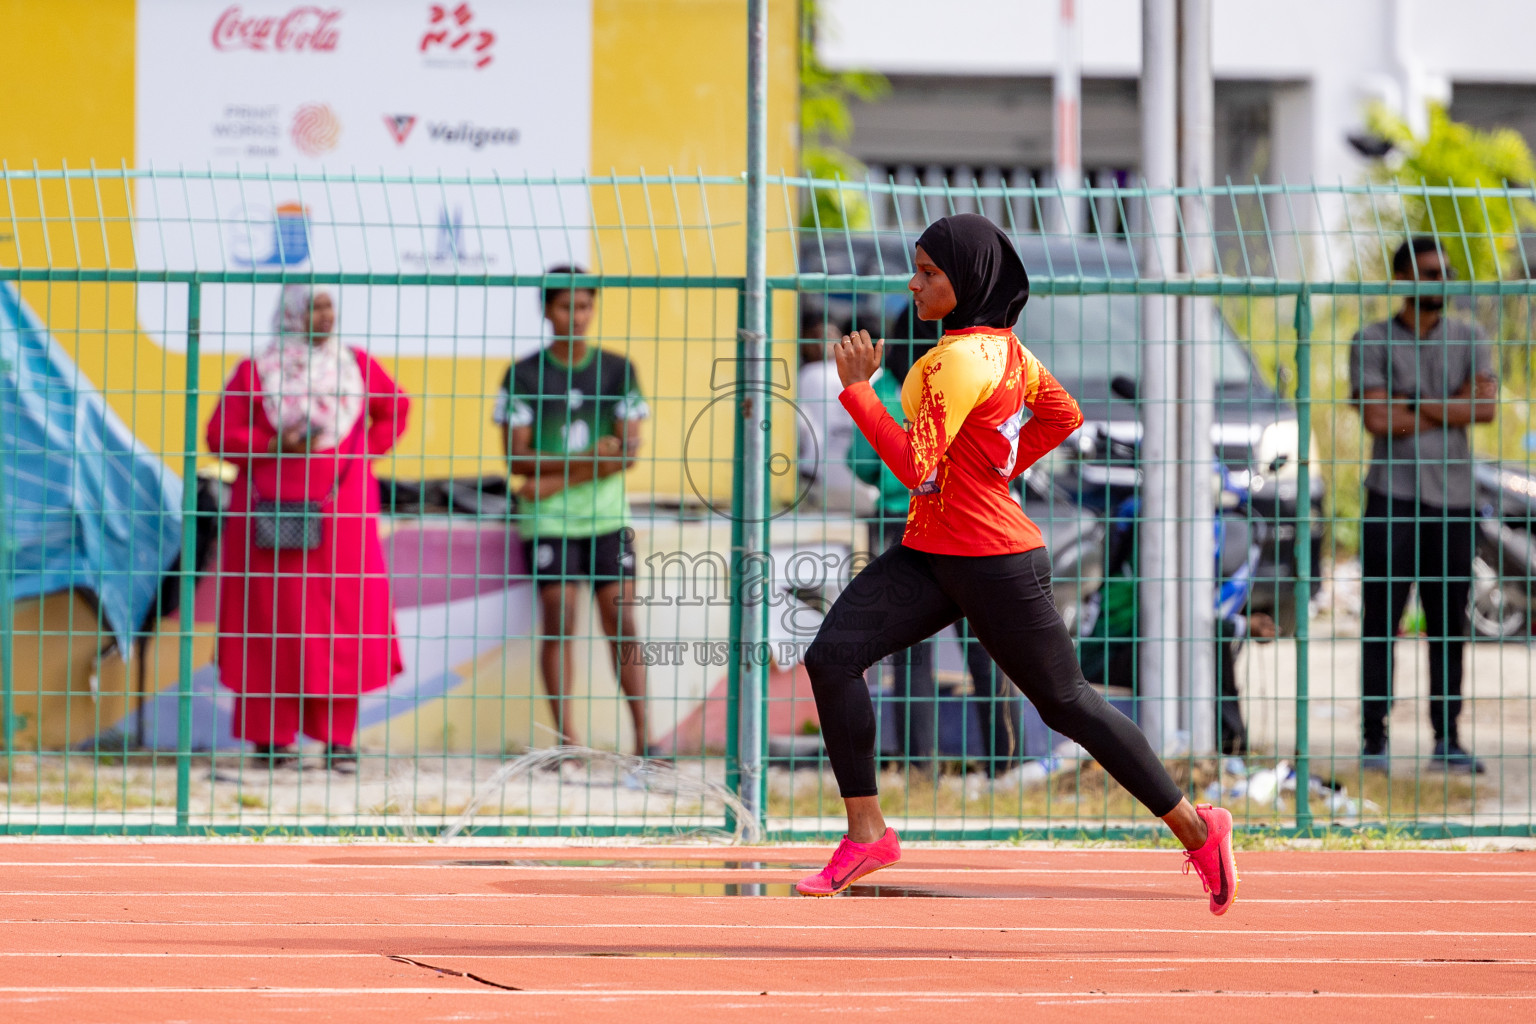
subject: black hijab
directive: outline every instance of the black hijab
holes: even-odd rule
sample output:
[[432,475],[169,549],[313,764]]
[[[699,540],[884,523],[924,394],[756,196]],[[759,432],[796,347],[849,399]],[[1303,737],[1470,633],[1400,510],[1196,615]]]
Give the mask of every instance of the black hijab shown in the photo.
[[916,242],[950,280],[957,300],[956,308],[943,318],[945,328],[951,330],[979,326],[1010,329],[1016,323],[1029,295],[1028,277],[1017,251],[1003,231],[986,218],[976,214],[960,214],[942,218],[929,226]]

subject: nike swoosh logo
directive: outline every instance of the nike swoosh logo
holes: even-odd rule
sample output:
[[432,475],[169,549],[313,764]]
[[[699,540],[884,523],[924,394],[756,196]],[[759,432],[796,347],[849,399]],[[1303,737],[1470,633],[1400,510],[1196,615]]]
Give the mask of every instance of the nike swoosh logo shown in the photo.
[[1224,859],[1218,853],[1218,875],[1220,882],[1220,887],[1215,897],[1218,904],[1225,903],[1228,897],[1228,882],[1225,873],[1225,866]]
[[832,880],[832,888],[836,890],[841,888],[863,868],[870,858],[864,857],[841,878]]

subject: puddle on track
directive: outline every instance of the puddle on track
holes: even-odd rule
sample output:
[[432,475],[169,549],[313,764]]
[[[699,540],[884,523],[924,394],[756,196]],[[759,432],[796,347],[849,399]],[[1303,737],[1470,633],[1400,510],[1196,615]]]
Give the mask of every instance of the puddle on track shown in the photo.
[[348,857],[319,859],[315,863],[367,866],[389,866],[408,865],[430,867],[510,868],[573,867],[687,870],[704,868],[738,870],[796,870],[815,871],[823,865],[819,862],[776,860],[673,859],[667,860],[643,859],[538,858],[506,859],[459,859],[425,860],[421,859]]
[[685,870],[704,868],[738,870],[816,870],[819,865],[786,861],[692,860],[625,860],[560,859],[482,860],[465,860],[424,862],[444,866],[481,867],[543,867],[547,866]]
[[717,952],[669,951],[603,951],[583,953],[579,955],[587,957],[622,958],[702,958],[721,957],[729,954]]
[[[629,893],[663,894],[686,896],[740,896],[799,897],[792,883],[718,882],[649,882],[645,883],[623,883],[598,890],[612,894]],[[933,887],[886,885],[856,885],[848,887],[839,897],[972,898],[1018,898],[1025,894],[1005,890],[989,892],[947,890]]]
[[[685,874],[701,869],[810,873],[820,869],[821,863],[781,860],[562,858],[504,858],[420,859],[348,857],[326,859],[315,863],[386,866],[403,865],[497,869],[556,867],[609,869],[621,877],[625,871],[653,870]],[[530,878],[487,880],[492,888],[508,894],[617,896],[654,895],[709,897],[730,896],[800,897],[791,881],[610,881],[597,877],[551,875],[536,881]],[[861,884],[852,886],[839,896],[858,898],[981,899],[1037,900],[1057,899],[1176,900],[1182,897],[1142,889],[1001,885],[983,883],[946,886]]]

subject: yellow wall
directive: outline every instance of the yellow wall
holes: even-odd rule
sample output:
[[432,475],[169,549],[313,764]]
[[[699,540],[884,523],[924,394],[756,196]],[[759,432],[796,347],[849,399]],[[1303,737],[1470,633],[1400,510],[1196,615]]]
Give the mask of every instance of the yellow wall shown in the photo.
[[[593,243],[594,263],[610,272],[740,274],[743,248],[741,188],[685,189],[675,204],[666,172],[739,175],[745,163],[746,5],[738,0],[594,0],[592,172],[656,173],[662,181],[646,195],[638,187],[621,196],[630,237],[599,229]],[[0,67],[0,92],[7,100],[0,122],[0,155],[13,169],[134,165],[134,2],[125,0],[0,0],[0,30],[9,43]],[[681,453],[688,426],[708,402],[711,361],[734,351],[735,303],[733,292],[607,293],[597,329],[607,344],[628,349],[653,397],[652,451],[659,459],[633,476],[632,489],[676,496],[684,490]],[[22,295],[145,443],[181,468],[185,363],[138,332],[132,285],[24,285]],[[390,362],[402,385],[417,398],[411,427],[386,472],[408,477],[496,471],[498,439],[488,424],[490,400],[505,366],[505,354],[491,352],[483,359],[401,358]],[[100,190],[89,180],[71,185],[19,183],[0,195],[0,264],[132,267],[128,191],[120,181]],[[771,17],[769,168],[796,168],[797,1],[772,0]],[[205,422],[230,365],[212,356],[199,365],[200,413]],[[771,271],[788,270],[791,244],[782,196],[769,204],[776,219]],[[729,457],[729,419],[722,414],[707,421],[717,455]],[[617,211],[610,193],[593,197],[598,225],[614,224]],[[778,336],[792,336],[792,305],[786,298],[775,307]],[[791,423],[781,415],[775,439],[786,450],[792,443]],[[648,197],[658,231],[633,219]],[[729,465],[717,462],[711,485],[718,492],[729,477]],[[706,201],[712,232],[703,230]]]
[[[592,173],[657,174],[658,185],[621,194],[628,234],[599,229],[591,243],[596,266],[608,272],[741,274],[743,260],[742,188],[674,189],[666,173],[740,175],[745,163],[745,4],[738,0],[594,0]],[[133,0],[0,0],[0,97],[0,157],[11,169],[134,167],[135,7]],[[605,344],[629,351],[652,398],[651,456],[631,477],[631,490],[675,498],[687,493],[681,457],[690,424],[709,403],[712,360],[733,354],[736,313],[734,292],[608,292],[602,302],[598,331]],[[132,284],[28,283],[21,295],[137,436],[179,472],[183,469],[185,358],[163,350],[139,330]],[[132,268],[131,190],[121,181],[0,182],[0,238],[0,266]],[[506,353],[472,359],[401,358],[387,362],[416,401],[410,430],[383,472],[408,477],[498,472],[498,438],[489,423],[490,399],[506,366]],[[83,629],[68,653],[26,646],[42,629],[22,608],[16,622],[18,690],[47,693],[75,708],[71,715],[18,706],[35,730],[47,718],[47,745],[79,739],[122,710],[120,661],[102,666],[103,686],[114,694],[108,709],[80,693],[98,642],[94,629]],[[769,169],[796,168],[797,0],[771,0]],[[720,403],[694,434],[715,460],[712,472],[697,474],[699,484],[720,496],[729,493],[731,438],[728,403]],[[199,411],[197,446],[231,361],[209,356],[198,365]],[[793,263],[782,195],[770,197],[771,272],[786,272]],[[615,225],[618,211],[611,192],[593,197],[597,225]],[[774,308],[778,337],[793,335],[793,301],[784,297]],[[776,418],[776,448],[793,451],[792,422],[783,414]],[[37,605],[63,608],[75,599],[61,594]],[[648,204],[655,230],[634,215]],[[779,350],[793,367],[792,343]]]
[[[626,212],[649,207],[658,228],[653,239],[641,229],[599,231],[593,248],[598,265],[638,273],[741,275],[744,271],[744,189],[738,186],[703,190],[672,186],[668,173],[740,176],[746,164],[746,3],[715,0],[595,0],[592,171],[645,172],[659,176],[657,185],[594,195],[595,223],[616,224],[619,201]],[[732,449],[731,402],[717,403],[695,428],[696,419],[719,395],[710,388],[715,359],[735,357],[737,315],[735,292],[671,291],[609,292],[604,301],[600,333],[617,346],[625,343],[636,366],[653,398],[649,440],[651,456],[630,475],[631,491],[686,496],[693,486],[728,498]],[[768,168],[775,172],[797,168],[798,0],[770,0]],[[791,273],[794,261],[783,195],[769,196],[770,273]],[[793,301],[787,299],[775,305],[775,335],[794,337]],[[794,433],[790,415],[775,417],[775,448],[793,453]],[[685,481],[682,462],[685,445],[694,483]],[[782,352],[794,367],[792,343]],[[701,451],[711,472],[700,472]],[[709,223],[713,230],[679,228]]]
[[56,168],[66,159],[73,167],[87,167],[92,159],[101,167],[132,166],[134,133],[133,112],[134,79],[135,3],[127,0],[0,0],[0,32],[7,41],[5,59],[0,62],[0,95],[6,96],[6,109],[0,121],[0,157],[12,167]]

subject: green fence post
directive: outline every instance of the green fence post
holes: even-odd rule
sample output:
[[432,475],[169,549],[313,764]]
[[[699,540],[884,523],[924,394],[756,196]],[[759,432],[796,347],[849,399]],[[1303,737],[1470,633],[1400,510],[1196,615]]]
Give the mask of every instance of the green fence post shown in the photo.
[[[728,636],[733,653],[739,647],[742,625],[742,596],[744,591],[743,534],[744,475],[739,468],[743,466],[744,430],[743,422],[738,412],[733,418],[733,465],[732,480],[730,602]],[[726,734],[726,784],[729,792],[741,798],[741,774],[739,762],[741,665],[739,657],[728,658],[728,674]],[[737,290],[737,325],[736,364],[738,373],[745,355],[745,345],[741,333],[745,320],[745,292]],[[735,832],[739,825],[733,811],[727,806],[725,824],[728,831]]]
[[200,284],[195,280],[188,284],[187,337],[184,409],[183,510],[180,576],[176,801],[178,831],[185,832],[189,824],[192,709],[193,639],[195,626],[193,608],[196,581],[195,540],[197,504],[197,442],[200,342]]
[[1298,420],[1298,487],[1296,529],[1297,577],[1295,583],[1296,618],[1296,771],[1297,783],[1296,826],[1298,830],[1311,829],[1313,821],[1310,805],[1309,700],[1309,622],[1312,568],[1311,562],[1310,455],[1311,428],[1310,423],[1311,384],[1310,349],[1312,322],[1309,291],[1304,286],[1297,297],[1294,324],[1297,336],[1296,353],[1296,404]]

